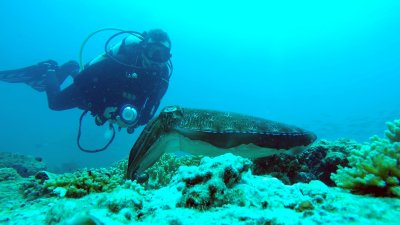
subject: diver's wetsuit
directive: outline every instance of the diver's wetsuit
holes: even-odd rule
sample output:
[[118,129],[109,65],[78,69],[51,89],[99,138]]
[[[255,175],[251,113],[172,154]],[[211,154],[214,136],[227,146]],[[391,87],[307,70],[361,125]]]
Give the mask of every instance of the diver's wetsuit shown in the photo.
[[136,126],[145,124],[151,119],[158,107],[163,96],[168,88],[169,80],[169,70],[166,65],[157,70],[145,69],[141,69],[141,65],[129,66],[121,64],[107,56],[100,61],[90,65],[75,76],[73,84],[61,91],[57,77],[50,74],[47,79],[47,86],[46,91],[48,99],[49,108],[56,110],[63,110],[76,107],[90,111],[93,115],[102,117],[105,109],[108,107],[115,107],[119,108],[127,104],[131,104],[137,108],[139,116]]
[[[152,118],[158,107],[162,98],[168,87],[170,75],[172,71],[169,62],[165,62],[152,64],[144,60],[143,52],[144,48],[142,42],[138,42],[136,39],[127,37],[118,44],[113,47],[109,52],[95,59],[79,72],[79,67],[78,63],[71,61],[61,66],[57,66],[57,62],[50,60],[31,66],[15,70],[0,71],[0,81],[15,83],[25,83],[39,91],[46,91],[47,95],[49,108],[55,110],[64,110],[77,107],[91,112],[93,116],[96,116],[96,124],[101,125],[109,119],[115,119],[104,114],[109,108],[113,108],[113,115],[117,114],[122,107],[126,105],[132,106],[137,110],[138,118],[132,128],[145,124]],[[65,89],[60,90],[60,86],[70,74],[74,79],[73,83]]]

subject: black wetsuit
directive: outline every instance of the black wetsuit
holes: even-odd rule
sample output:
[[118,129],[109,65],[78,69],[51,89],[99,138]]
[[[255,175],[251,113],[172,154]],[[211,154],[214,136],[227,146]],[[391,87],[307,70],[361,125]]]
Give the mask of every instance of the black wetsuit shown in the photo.
[[[118,109],[127,104],[133,105],[138,110],[138,121],[134,126],[144,125],[152,118],[158,107],[162,98],[168,87],[170,75],[170,68],[167,62],[158,65],[157,69],[152,69],[144,68],[142,58],[142,49],[140,44],[135,44],[125,45],[125,38],[117,50],[115,58],[105,55],[99,60],[79,72],[79,64],[73,61],[68,62],[61,66],[57,66],[57,62],[50,60],[39,63],[35,65],[15,70],[0,71],[0,81],[15,83],[25,83],[39,91],[46,91],[48,99],[49,108],[56,110],[64,110],[77,107],[81,109],[89,111],[104,122],[108,119],[103,117],[103,113],[107,107],[115,107]],[[60,91],[60,86],[69,74],[73,77],[74,81],[71,85]]]
[[147,69],[142,69],[141,65],[129,66],[121,64],[107,56],[104,59],[89,66],[77,74],[74,78],[73,84],[60,92],[59,80],[54,76],[49,76],[47,80],[47,86],[46,91],[48,99],[49,107],[54,110],[63,110],[76,107],[90,111],[92,115],[102,117],[104,110],[108,107],[117,107],[118,109],[124,105],[129,104],[133,105],[138,110],[139,116],[136,126],[145,124],[152,118],[160,103],[161,99],[167,90],[169,82],[170,75],[168,67],[164,64],[159,70]]

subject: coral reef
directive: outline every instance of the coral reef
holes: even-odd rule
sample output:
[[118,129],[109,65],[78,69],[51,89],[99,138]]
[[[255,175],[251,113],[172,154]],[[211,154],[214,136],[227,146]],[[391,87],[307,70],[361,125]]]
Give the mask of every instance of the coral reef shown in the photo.
[[78,198],[91,193],[102,192],[110,192],[118,186],[124,183],[124,179],[125,175],[124,170],[121,171],[121,164],[125,165],[126,169],[126,160],[117,164],[117,166],[106,169],[107,168],[93,169],[87,169],[82,171],[78,171],[70,174],[65,174],[60,176],[55,179],[49,179],[44,182],[44,188],[50,191],[54,191],[59,192],[61,188],[65,189],[65,197]]
[[347,157],[353,149],[359,149],[361,145],[352,140],[340,139],[333,142],[325,140],[321,140],[313,144],[298,155],[291,155],[283,154],[275,155],[255,160],[254,163],[255,165],[253,171],[255,175],[268,174],[278,178],[286,184],[292,184],[300,182],[309,182],[312,180],[320,180],[326,184],[332,186],[336,185],[330,178],[331,173],[335,172],[339,166],[347,166],[348,162]]
[[178,170],[180,166],[198,166],[202,157],[200,156],[183,156],[177,157],[175,154],[167,153],[162,155],[162,157],[150,168],[146,170],[147,175],[148,173],[149,179],[143,185],[148,189],[155,189],[168,185],[171,180]]
[[46,169],[46,165],[40,157],[36,157],[6,152],[0,152],[0,168],[13,168],[23,177],[28,177],[35,174],[36,173],[41,170],[45,170]]
[[351,154],[349,158],[349,167],[341,167],[337,170],[336,174],[332,174],[331,179],[340,187],[352,190],[359,193],[370,194],[381,196],[391,196],[400,197],[400,120],[395,120],[397,121],[387,123],[389,129],[385,133],[388,139],[380,138],[378,136],[374,136],[369,140],[372,142],[363,145],[361,149],[351,151]]
[[46,224],[58,224],[62,221],[66,224],[112,224],[112,221],[103,220],[105,219],[100,220],[96,215],[99,211],[108,215],[112,218],[118,218],[119,221],[127,223],[137,217],[140,210],[143,206],[144,197],[142,193],[144,190],[137,183],[134,188],[128,189],[118,188],[108,193],[97,193],[83,197],[78,201],[70,201],[68,202],[62,201],[58,204],[53,205],[46,215]]
[[[17,198],[11,192],[17,192],[16,188],[7,187],[6,182],[0,182],[0,193],[6,191],[8,198],[4,198],[2,208],[0,212],[0,223],[13,224],[63,224],[67,225],[86,224],[239,224],[259,224],[282,225],[305,224],[395,224],[400,216],[400,199],[392,199],[376,198],[368,196],[354,195],[341,189],[329,187],[319,181],[313,181],[309,183],[299,183],[290,186],[284,184],[278,179],[265,176],[255,176],[250,172],[251,164],[249,160],[231,154],[228,154],[213,158],[204,158],[199,166],[191,166],[181,167],[168,185],[159,189],[145,189],[134,181],[127,180],[109,192],[96,193],[92,192],[80,198],[62,198],[52,195],[30,201],[8,201]],[[52,174],[46,174],[42,172],[37,177],[45,183],[47,178],[54,179]],[[21,183],[12,181],[13,186],[17,187]],[[114,174],[124,174],[119,170]]]
[[46,195],[56,195],[60,197],[77,198],[93,193],[104,192],[109,192],[125,182],[124,176],[125,177],[127,162],[128,161],[124,160],[109,168],[87,169],[80,170],[73,173],[67,173],[60,175],[53,174],[43,171],[38,172],[31,180],[23,185],[21,189],[24,193],[24,196],[30,199]]
[[177,185],[181,187],[182,197],[178,205],[182,207],[191,207],[205,209],[212,207],[221,206],[238,200],[240,201],[243,197],[244,193],[239,190],[233,189],[236,184],[240,183],[243,173],[247,172],[252,164],[250,160],[246,159],[231,154],[227,154],[223,157],[219,157],[212,159],[205,156],[198,167],[194,166],[189,167],[185,166],[180,167],[175,182],[181,183]]

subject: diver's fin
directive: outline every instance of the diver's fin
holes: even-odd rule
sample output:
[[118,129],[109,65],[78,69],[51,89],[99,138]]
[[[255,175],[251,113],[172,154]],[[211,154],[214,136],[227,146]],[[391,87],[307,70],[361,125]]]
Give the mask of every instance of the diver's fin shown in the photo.
[[63,83],[68,76],[74,77],[79,71],[79,64],[75,61],[70,61],[66,63],[59,67],[56,61],[52,60],[46,60],[48,61],[41,62],[35,65],[19,69],[14,70],[0,71],[0,81],[12,83],[24,83],[30,86],[36,90],[41,92],[46,90],[46,77],[48,72],[52,70],[56,72],[59,85]]
[[46,75],[49,70],[58,70],[58,63],[52,60],[46,60],[48,61],[41,62],[35,65],[14,70],[0,71],[0,81],[12,83],[25,83],[40,92],[45,91],[46,87],[45,83]]

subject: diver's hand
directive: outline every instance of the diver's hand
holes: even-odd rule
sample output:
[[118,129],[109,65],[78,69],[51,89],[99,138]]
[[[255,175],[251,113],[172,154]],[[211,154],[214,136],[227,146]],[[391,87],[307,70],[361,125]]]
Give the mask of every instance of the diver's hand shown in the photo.
[[116,108],[118,107],[109,107],[105,108],[105,109],[103,113],[104,118],[107,118],[105,119],[110,120],[111,118],[111,120],[116,116],[114,116],[116,113],[118,109]]
[[131,125],[126,124],[120,117],[121,116],[116,116],[114,122],[121,128],[127,128],[131,126]]
[[106,119],[102,116],[96,115],[95,118],[95,122],[97,126],[101,126],[104,125],[107,120],[108,119]]
[[113,121],[114,116],[113,116],[116,112],[117,111],[117,107],[107,107],[104,111],[102,115],[96,115],[95,118],[95,122],[97,126],[101,126],[105,124],[107,121],[111,121],[109,122],[114,123],[114,119]]
[[135,124],[128,124],[123,121],[119,115],[117,116],[116,116],[114,120],[111,120],[111,122],[117,124],[119,128],[126,128],[128,134],[132,134],[134,132],[137,125]]
[[132,126],[131,127],[127,127],[127,133],[130,134],[134,133],[136,127]]
[[121,128],[125,128],[127,129],[127,133],[130,134],[131,134],[135,131],[136,125],[129,125],[124,122],[120,119],[120,116],[118,116],[114,119],[116,120],[110,120],[111,124],[112,123],[118,124],[117,125],[121,130]]
[[106,121],[110,121],[108,122],[115,124],[120,128],[127,128],[127,132],[131,134],[132,133],[133,133],[136,127],[135,125],[131,125],[127,124],[121,119],[119,115],[117,115],[118,108],[116,107],[107,107],[104,111],[102,116],[96,116],[96,124],[101,125],[103,125]]

